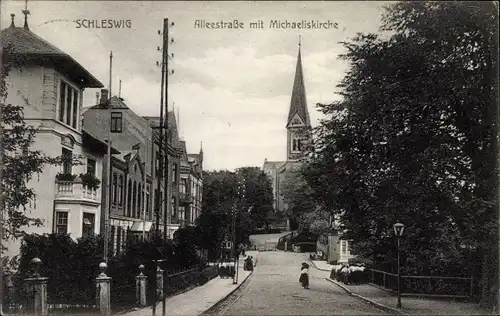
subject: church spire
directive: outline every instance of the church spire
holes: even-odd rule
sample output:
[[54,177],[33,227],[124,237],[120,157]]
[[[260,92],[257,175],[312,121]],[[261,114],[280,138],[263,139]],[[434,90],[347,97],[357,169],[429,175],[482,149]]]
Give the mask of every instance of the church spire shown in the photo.
[[310,121],[309,114],[307,109],[307,105],[305,88],[303,76],[303,72],[301,56],[301,39],[299,34],[299,45],[297,61],[294,80],[291,99],[289,113],[287,123],[287,129],[291,123],[292,119],[297,116],[302,122],[300,123],[310,127]]

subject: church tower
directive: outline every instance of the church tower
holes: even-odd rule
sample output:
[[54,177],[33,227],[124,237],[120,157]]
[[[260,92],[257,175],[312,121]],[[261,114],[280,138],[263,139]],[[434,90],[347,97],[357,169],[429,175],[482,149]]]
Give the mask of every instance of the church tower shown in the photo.
[[300,159],[304,153],[310,137],[309,130],[310,132],[311,124],[307,106],[306,95],[303,75],[303,71],[301,57],[301,48],[300,37],[299,39],[299,48],[295,74],[291,98],[289,111],[286,128],[287,130],[287,161],[296,161]]

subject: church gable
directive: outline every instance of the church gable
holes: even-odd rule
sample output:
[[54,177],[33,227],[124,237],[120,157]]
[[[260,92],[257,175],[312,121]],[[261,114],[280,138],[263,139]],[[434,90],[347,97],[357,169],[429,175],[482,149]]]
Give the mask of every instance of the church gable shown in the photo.
[[295,114],[290,121],[288,125],[288,127],[305,127],[305,123],[304,122],[298,114],[299,113],[295,113]]

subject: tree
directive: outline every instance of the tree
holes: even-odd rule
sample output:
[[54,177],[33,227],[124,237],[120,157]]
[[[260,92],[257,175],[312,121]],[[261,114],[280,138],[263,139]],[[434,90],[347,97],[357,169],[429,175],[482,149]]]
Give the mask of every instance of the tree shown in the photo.
[[301,167],[297,168],[293,168],[286,171],[282,185],[281,191],[283,195],[283,199],[286,206],[286,215],[290,220],[298,225],[297,229],[307,231],[314,222],[314,214],[319,207],[313,195],[314,193],[311,187],[304,177],[303,172],[305,167]]
[[[340,218],[345,237],[355,241],[356,251],[393,267],[396,249],[391,226],[398,221],[406,223],[404,249],[407,273],[448,273],[459,267],[461,272],[481,277],[483,304],[493,305],[498,292],[497,179],[497,92],[498,68],[496,61],[498,19],[489,3],[439,2],[402,2],[387,7],[383,29],[392,32],[388,39],[381,39],[375,34],[362,34],[343,44],[347,52],[340,57],[350,62],[350,68],[340,85],[343,101],[318,106],[327,117],[316,130],[316,149],[305,174],[307,182],[325,207],[334,210]],[[474,264],[473,256],[482,257],[482,268]]]
[[247,220],[247,225],[243,225],[244,227],[248,227],[253,229],[265,226],[269,230],[269,225],[273,217],[273,199],[272,184],[270,179],[260,168],[254,167],[244,167],[237,170],[238,177],[244,186],[244,198],[241,210],[241,218]]

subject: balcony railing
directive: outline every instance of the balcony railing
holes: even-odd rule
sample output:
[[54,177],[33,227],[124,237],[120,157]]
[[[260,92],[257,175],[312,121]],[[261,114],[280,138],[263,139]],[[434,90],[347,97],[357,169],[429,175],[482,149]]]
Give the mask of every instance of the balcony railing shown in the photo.
[[190,204],[193,203],[193,198],[189,193],[179,192],[179,199],[180,203],[186,204]]
[[80,182],[66,181],[56,181],[56,198],[74,199],[81,200],[91,200],[95,202],[99,201],[98,193],[97,189],[88,187],[84,185]]

